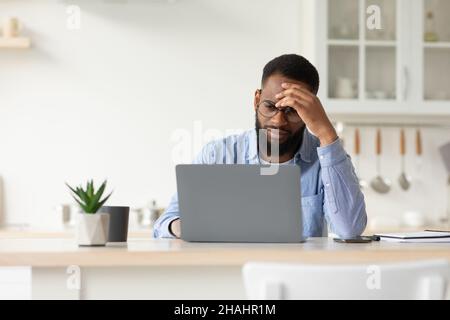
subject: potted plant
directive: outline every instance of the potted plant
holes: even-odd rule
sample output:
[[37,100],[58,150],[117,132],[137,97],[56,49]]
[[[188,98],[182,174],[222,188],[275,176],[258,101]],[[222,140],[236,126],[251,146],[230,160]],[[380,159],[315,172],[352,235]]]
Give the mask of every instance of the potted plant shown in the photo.
[[73,194],[72,195],[76,202],[79,204],[82,211],[79,215],[77,234],[78,244],[81,246],[104,246],[108,240],[109,220],[109,214],[105,213],[97,213],[97,212],[109,198],[112,193],[102,199],[102,196],[106,188],[107,181],[104,181],[97,191],[95,189],[93,179],[87,182],[85,190],[81,185],[75,188],[66,183]]

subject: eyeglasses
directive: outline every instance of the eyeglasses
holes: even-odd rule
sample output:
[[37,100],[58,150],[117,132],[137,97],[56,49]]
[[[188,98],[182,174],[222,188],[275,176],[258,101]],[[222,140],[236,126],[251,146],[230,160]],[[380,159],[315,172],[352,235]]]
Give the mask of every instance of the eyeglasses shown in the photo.
[[269,100],[262,100],[257,106],[257,110],[261,115],[265,117],[270,118],[274,117],[279,111],[284,112],[284,116],[288,121],[293,123],[297,123],[301,121],[301,119],[296,111],[296,110],[291,107],[286,107],[278,108],[276,107],[274,102]]

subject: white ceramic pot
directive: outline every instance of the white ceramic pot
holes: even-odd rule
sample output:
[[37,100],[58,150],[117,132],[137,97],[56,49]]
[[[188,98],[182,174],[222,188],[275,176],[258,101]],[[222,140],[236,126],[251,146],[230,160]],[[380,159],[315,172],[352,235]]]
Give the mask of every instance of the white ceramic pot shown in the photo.
[[78,224],[77,235],[78,245],[83,246],[104,246],[108,240],[109,224],[109,214],[105,213],[97,213],[93,214],[80,213],[78,216]]
[[353,80],[349,78],[338,78],[336,84],[336,97],[339,98],[351,99],[356,97],[356,90],[355,85],[356,87],[354,80]]

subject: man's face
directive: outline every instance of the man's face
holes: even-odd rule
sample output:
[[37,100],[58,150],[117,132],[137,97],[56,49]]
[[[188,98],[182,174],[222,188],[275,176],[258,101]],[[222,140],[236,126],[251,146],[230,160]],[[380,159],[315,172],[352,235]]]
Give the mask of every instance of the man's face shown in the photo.
[[[295,122],[288,121],[284,112],[278,112],[272,117],[266,117],[259,113],[257,109],[260,102],[267,101],[267,100],[275,103],[279,101],[274,96],[284,90],[280,85],[284,82],[295,83],[303,86],[309,90],[311,90],[309,86],[304,83],[287,78],[279,74],[275,74],[266,79],[263,89],[255,91],[254,106],[256,117],[256,126],[258,137],[259,135],[259,129],[266,129],[267,134],[268,148],[270,153],[270,145],[272,140],[279,143],[279,155],[281,156],[288,153],[295,153],[300,145],[303,131],[305,125],[303,121]],[[276,131],[272,130],[274,129],[279,129]]]

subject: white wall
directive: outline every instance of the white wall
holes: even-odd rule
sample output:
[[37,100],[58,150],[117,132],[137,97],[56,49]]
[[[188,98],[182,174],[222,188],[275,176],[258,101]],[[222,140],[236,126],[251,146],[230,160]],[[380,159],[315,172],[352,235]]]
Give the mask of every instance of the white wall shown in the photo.
[[[391,191],[387,194],[379,194],[369,187],[363,189],[365,197],[369,219],[369,226],[379,229],[401,226],[408,226],[408,222],[405,218],[405,212],[412,211],[418,212],[427,220],[427,224],[437,225],[441,217],[445,214],[447,201],[450,201],[450,194],[447,195],[447,176],[445,168],[438,150],[441,145],[450,141],[450,128],[419,127],[422,135],[423,149],[423,154],[420,158],[416,154],[415,143],[416,127],[405,127],[406,141],[405,172],[411,177],[411,188],[407,191],[402,190],[398,182],[401,171],[400,148],[400,128],[392,127],[382,127],[382,152],[380,164],[382,176],[390,180],[392,184]],[[361,141],[360,170],[360,178],[369,183],[377,175],[376,168],[375,141],[376,129],[372,127],[360,127]],[[342,135],[347,151],[354,160],[354,126],[347,126]]]
[[[238,128],[245,129],[254,126],[252,95],[259,82],[262,68],[269,59],[286,52],[299,52],[299,1],[247,0],[180,0],[175,2],[134,0],[124,1],[107,1],[1,0],[0,5],[0,18],[9,15],[17,16],[25,23],[25,31],[33,40],[33,49],[26,51],[0,49],[0,176],[4,178],[5,222],[11,224],[28,222],[37,227],[57,226],[60,220],[56,219],[55,205],[72,201],[63,182],[77,183],[91,177],[99,179],[107,178],[114,191],[110,204],[141,206],[154,197],[164,206],[175,189],[172,148],[177,142],[170,139],[175,130],[184,128],[193,132],[194,121],[202,119],[203,130],[213,128],[222,131]],[[82,8],[81,31],[71,31],[66,28],[66,6],[73,2]],[[202,141],[192,147],[198,150]]]
[[[162,206],[166,204],[175,188],[173,154],[179,141],[171,138],[186,129],[195,139],[190,154],[200,148],[211,129],[224,133],[228,129],[245,129],[253,126],[252,94],[259,82],[262,67],[270,59],[280,54],[292,52],[303,53],[314,62],[314,0],[179,0],[174,2],[134,0],[89,0],[65,1],[43,0],[1,0],[0,5],[0,18],[11,14],[20,17],[34,43],[33,49],[26,51],[0,49],[0,175],[4,180],[4,222],[10,224],[29,223],[37,227],[59,226],[60,219],[55,216],[55,205],[72,201],[63,182],[78,183],[92,177],[98,179],[108,178],[114,193],[109,204],[142,206],[155,197]],[[400,219],[405,210],[418,209],[433,221],[444,211],[446,202],[445,187],[446,175],[436,148],[450,138],[449,130],[423,129],[424,155],[421,177],[415,174],[413,151],[413,130],[408,131],[408,150],[407,169],[416,179],[412,189],[405,193],[396,185],[390,195],[378,195],[369,189],[365,190],[369,217],[384,216]],[[385,130],[383,172],[395,181],[399,173],[398,132],[394,129]],[[361,173],[364,178],[371,179],[375,174],[373,151],[374,129],[362,130],[363,139]],[[72,31],[66,28],[66,6],[73,3],[82,8],[82,30]],[[353,131],[348,127],[343,135],[351,153]]]

